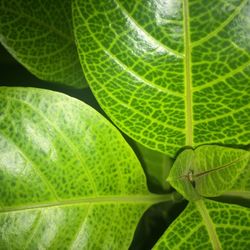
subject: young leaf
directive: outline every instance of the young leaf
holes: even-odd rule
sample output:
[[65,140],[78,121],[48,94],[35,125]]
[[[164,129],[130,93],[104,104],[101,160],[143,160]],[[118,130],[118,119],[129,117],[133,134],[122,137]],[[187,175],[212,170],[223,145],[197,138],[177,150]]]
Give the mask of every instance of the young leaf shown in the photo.
[[179,155],[174,164],[167,179],[174,188],[178,190],[187,200],[195,200],[201,198],[201,196],[210,197],[218,196],[231,189],[241,174],[249,167],[248,164],[250,157],[250,152],[245,150],[224,147],[213,145],[209,145],[205,146],[201,146],[194,150],[190,149],[185,150]]
[[74,41],[72,26],[71,0],[59,1],[61,0],[52,1],[48,0],[42,1],[30,0],[32,1],[20,0],[0,0],[0,41],[9,52],[32,73],[43,80],[61,83],[78,88],[82,88],[86,83],[79,61],[76,47]]
[[173,250],[184,249],[205,249],[207,250],[212,249],[216,250],[225,249],[250,249],[250,210],[241,206],[226,204],[208,200],[200,200],[195,202],[190,202],[189,204],[182,214],[172,223],[165,233],[153,248],[158,250],[162,249],[166,250],[169,249]]
[[144,175],[136,156],[117,130],[105,119],[93,109],[77,100],[61,94],[46,90],[27,88],[2,88],[0,90],[0,178],[1,182],[0,193],[0,243],[1,249],[77,249],[81,248],[88,249],[127,249],[130,243],[137,224],[143,212],[152,204],[167,198],[172,198],[172,195],[163,196],[153,195],[148,192]]
[[87,79],[95,95],[103,108],[114,122],[126,133],[135,140],[150,148],[175,156],[178,150],[185,145],[195,147],[202,144],[210,144],[217,143],[235,145],[250,143],[250,128],[249,123],[250,103],[250,56],[249,51],[250,27],[249,22],[250,0],[210,1],[190,1],[186,0],[162,1],[132,1],[118,0],[102,1],[74,0],[73,8],[74,28],[81,61]]

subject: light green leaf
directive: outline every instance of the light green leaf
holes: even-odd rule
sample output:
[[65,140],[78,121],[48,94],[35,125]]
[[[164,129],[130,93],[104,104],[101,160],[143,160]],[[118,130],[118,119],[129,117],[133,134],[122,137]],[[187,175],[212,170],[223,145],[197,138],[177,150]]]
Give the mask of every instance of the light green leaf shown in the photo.
[[248,199],[250,200],[250,160],[249,158],[248,165],[242,172],[239,176],[230,190],[223,195],[237,197],[241,198]]
[[224,147],[213,145],[209,145],[205,146],[201,146],[194,150],[188,149],[182,152],[177,158],[173,166],[167,179],[171,185],[187,199],[190,200],[195,200],[201,198],[201,196],[210,197],[218,196],[231,189],[239,177],[244,171],[248,167],[248,163],[250,158],[250,152],[245,150]]
[[0,90],[0,159],[0,249],[111,249],[128,249],[138,222],[144,211],[152,204],[173,198],[172,194],[164,196],[150,194],[147,189],[145,177],[138,161],[132,150],[115,127],[93,109],[76,99],[51,91],[28,88],[2,88]]
[[249,20],[250,6],[250,0],[209,1],[177,0],[170,1],[142,0],[135,1],[117,0],[102,1],[74,0],[73,8],[74,28],[81,61],[87,79],[94,93],[102,107],[117,126],[135,140],[150,148],[163,152],[175,157],[179,149],[184,146],[195,147],[202,144],[210,144],[217,143],[229,145],[245,145],[250,143],[250,127],[249,123],[250,103],[250,24]]
[[29,1],[25,0],[0,0],[0,41],[9,52],[34,75],[43,80],[61,83],[77,88],[83,88],[87,84],[81,68],[74,40],[72,25],[71,0],[66,0],[62,1],[58,0],[50,1],[52,0],[33,0]]
[[153,249],[161,250],[165,250],[169,249],[173,250],[186,249],[205,249],[207,250],[212,249],[216,250],[225,249],[250,249],[250,209],[235,205],[227,204],[206,200],[200,200],[195,202],[190,202],[186,209],[184,211],[170,226],[154,247]]

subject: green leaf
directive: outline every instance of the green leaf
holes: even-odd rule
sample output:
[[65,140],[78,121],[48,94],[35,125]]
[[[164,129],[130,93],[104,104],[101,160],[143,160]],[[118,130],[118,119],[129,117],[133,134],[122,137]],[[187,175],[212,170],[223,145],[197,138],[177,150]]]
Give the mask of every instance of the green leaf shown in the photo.
[[93,109],[81,102],[65,95],[46,90],[27,88],[7,88],[1,87],[0,92],[0,176],[1,183],[0,194],[0,249],[97,249],[128,249],[137,224],[142,214],[150,205],[164,200],[173,198],[172,194],[164,196],[150,194],[147,189],[145,177],[138,161],[132,150],[115,127]]
[[20,0],[1,0],[0,5],[0,41],[9,52],[34,75],[43,80],[61,83],[77,88],[82,88],[87,85],[78,58],[77,49],[75,45],[72,27],[71,0],[59,1],[61,0],[52,1],[48,0],[42,1],[30,0],[32,1]]
[[154,247],[153,249],[172,249],[170,250],[179,249],[205,249],[207,250],[212,249],[216,250],[223,249],[250,249],[250,209],[235,205],[227,204],[206,200],[201,200],[194,202],[190,202],[184,211],[171,225]]
[[249,123],[250,103],[250,44],[250,25],[249,20],[250,0],[208,1],[195,1],[181,0],[168,1],[144,0],[132,1],[118,0],[102,1],[74,0],[73,8],[74,28],[81,62],[88,81],[101,106],[118,127],[135,140],[146,146],[174,157],[180,148],[184,146],[195,147],[202,144],[210,144],[217,143],[229,145],[245,145],[250,143],[250,127]]
[[210,197],[218,196],[231,189],[236,181],[246,168],[248,169],[248,164],[250,157],[250,152],[245,150],[224,147],[213,145],[209,145],[205,146],[201,146],[194,150],[190,149],[185,150],[179,155],[174,164],[167,179],[171,185],[187,199],[190,200],[195,200],[201,198],[201,196]]
[[180,214],[185,208],[188,202],[184,200],[178,202],[165,202],[158,204],[154,205],[147,210],[142,217],[136,229],[132,244],[130,246],[129,250],[151,250],[152,248],[163,234],[167,228]]
[[249,166],[245,167],[245,168],[239,176],[230,190],[223,195],[225,195],[237,197],[241,198],[248,199],[250,200],[250,160],[249,158],[248,165]]
[[136,148],[139,152],[139,158],[142,163],[145,172],[147,176],[148,181],[150,190],[154,192],[154,193],[163,192],[169,191],[171,187],[170,186],[166,179],[168,176],[171,168],[173,164],[173,159],[168,156],[164,154],[150,149],[146,147],[139,143],[134,143]]

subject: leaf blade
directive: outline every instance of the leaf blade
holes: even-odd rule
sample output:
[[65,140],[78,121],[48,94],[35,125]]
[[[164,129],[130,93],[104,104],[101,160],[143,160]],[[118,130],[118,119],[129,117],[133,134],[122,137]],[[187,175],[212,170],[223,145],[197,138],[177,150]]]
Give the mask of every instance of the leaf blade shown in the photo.
[[134,143],[135,150],[139,151],[138,152],[138,157],[144,169],[145,173],[148,178],[147,178],[149,189],[150,190],[154,193],[165,192],[169,192],[171,188],[169,184],[166,180],[169,174],[171,168],[173,164],[173,159],[172,159],[168,156],[159,152],[151,150],[138,143]]
[[[25,247],[32,249],[39,247],[50,248],[77,247],[85,244],[88,249],[95,249],[101,246],[107,248],[120,245],[121,249],[127,249],[131,241],[136,225],[142,214],[150,205],[166,199],[166,197],[150,194],[147,188],[145,177],[136,156],[117,130],[105,119],[93,109],[77,100],[65,95],[46,90],[27,88],[12,88],[0,87],[0,118],[1,122],[0,131],[0,176],[1,180],[0,197],[0,233],[0,244],[6,248],[17,249]],[[167,195],[168,199],[173,199],[172,195]]]
[[[249,248],[250,240],[247,235],[249,231],[249,219],[250,213],[249,209],[240,206],[212,201],[204,199],[197,202],[203,204],[202,205],[202,212],[199,204],[196,202],[190,202],[188,206],[175,222],[170,226],[162,237],[155,246],[154,249],[179,249],[185,247],[191,249],[199,249],[203,248],[208,249],[227,249],[229,245],[235,249]],[[217,245],[209,236],[209,230],[211,236],[212,232],[218,240]],[[212,223],[212,228],[207,224],[207,220],[204,219],[204,208],[206,216],[208,216],[210,223]],[[234,231],[234,235],[237,235],[237,238],[232,238],[232,231]],[[175,245],[177,241],[179,245]]]
[[[240,1],[223,3],[215,1],[203,4],[197,2],[179,1],[164,4],[156,2],[151,6],[148,2],[140,1],[133,4],[123,1],[112,1],[98,5],[76,0],[73,5],[75,34],[81,61],[87,78],[94,93],[102,107],[118,127],[135,140],[147,147],[167,154],[174,158],[180,148],[186,146],[196,147],[203,144],[248,145],[249,141],[249,84],[244,84],[249,82],[249,25],[247,25],[247,15],[249,8],[249,1]],[[200,39],[210,33],[209,38],[201,44],[194,44]],[[166,47],[178,51],[172,54]],[[218,20],[218,9],[223,10]],[[85,52],[91,46],[92,52]],[[203,13],[197,13],[200,8]],[[206,27],[205,31],[199,31]],[[234,12],[239,13],[232,16]],[[214,32],[217,27],[221,27]]]
[[1,1],[0,10],[0,41],[9,52],[34,75],[43,80],[60,83],[77,88],[82,88],[87,85],[79,61],[77,51],[74,41],[71,20],[71,1],[47,1],[43,2],[31,1],[28,4],[27,1],[20,1],[17,3],[14,1]]
[[208,145],[204,146],[201,146],[194,150],[191,149],[183,151],[178,157],[171,170],[168,179],[171,185],[189,200],[193,200],[200,199],[202,196],[207,197],[214,197],[222,194],[233,188],[234,185],[240,186],[237,183],[241,175],[248,170],[249,152],[245,150],[237,149],[213,145]]

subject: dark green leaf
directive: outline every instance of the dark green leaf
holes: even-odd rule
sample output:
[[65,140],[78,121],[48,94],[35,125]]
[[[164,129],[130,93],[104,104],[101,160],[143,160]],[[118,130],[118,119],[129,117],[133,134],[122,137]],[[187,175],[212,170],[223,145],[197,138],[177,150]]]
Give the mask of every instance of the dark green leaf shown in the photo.
[[136,150],[137,148],[139,152],[139,158],[141,161],[144,168],[144,170],[148,178],[149,188],[154,192],[164,192],[169,191],[171,187],[170,186],[166,179],[168,176],[171,168],[173,164],[173,159],[166,155],[162,153],[147,148],[139,143],[135,143]]
[[32,73],[43,80],[61,83],[78,88],[82,88],[87,84],[83,74],[79,61],[72,30],[71,0],[66,0],[62,1],[58,0],[53,1],[49,0],[38,1],[34,0],[29,1],[25,0],[0,0],[0,41],[9,52]]
[[249,21],[250,5],[250,0],[209,1],[179,0],[170,1],[142,0],[135,1],[117,0],[100,1],[80,0],[74,0],[73,11],[75,33],[81,61],[87,80],[104,110],[116,124],[126,133],[135,140],[150,148],[175,156],[181,147],[186,146],[194,147],[203,144],[245,145],[250,143],[250,126],[249,122],[250,104],[250,25]]

